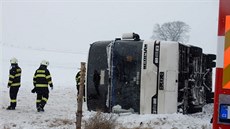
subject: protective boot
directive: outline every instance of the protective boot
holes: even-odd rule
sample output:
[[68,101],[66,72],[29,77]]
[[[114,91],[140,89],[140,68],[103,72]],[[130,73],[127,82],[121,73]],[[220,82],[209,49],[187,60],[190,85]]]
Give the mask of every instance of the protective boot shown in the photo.
[[39,104],[38,108],[37,106],[37,111],[40,112],[44,112],[44,106],[41,105],[43,104]]
[[5,109],[10,110],[15,110],[15,107],[9,106]]

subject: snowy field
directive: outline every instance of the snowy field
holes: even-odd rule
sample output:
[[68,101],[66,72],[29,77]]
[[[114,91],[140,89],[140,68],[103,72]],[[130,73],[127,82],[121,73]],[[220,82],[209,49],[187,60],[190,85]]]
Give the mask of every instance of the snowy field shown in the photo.
[[[2,80],[0,88],[0,129],[73,129],[75,128],[76,114],[77,108],[75,80],[74,80],[76,72],[80,66],[80,61],[85,61],[86,57],[85,55],[80,55],[68,53],[61,53],[36,50],[14,48],[10,47],[3,47],[3,62],[1,62],[3,67]],[[210,123],[213,105],[212,104],[204,107],[204,112],[190,115],[176,114],[164,114],[156,115],[150,114],[146,115],[130,114],[119,114],[121,115],[114,114],[117,119],[116,129],[122,128],[132,129],[130,128],[167,129],[211,129],[212,125]],[[32,79],[34,72],[38,67],[40,62],[43,59],[48,59],[50,63],[49,69],[53,78],[54,88],[52,91],[50,89],[50,96],[47,104],[45,108],[45,112],[41,113],[36,112],[35,104],[36,100],[36,94],[31,94],[31,89],[33,88]],[[9,89],[7,88],[8,74],[9,66],[10,68],[9,60],[13,55],[19,59],[19,64],[23,70],[22,75],[22,85],[18,94],[18,103],[16,110],[10,111],[6,110],[6,108],[9,104]],[[87,111],[86,105],[84,102],[83,109],[83,123],[96,113],[94,112]],[[10,54],[13,50],[17,55]]]
[[[48,102],[45,108],[45,113],[40,113],[36,112],[35,103],[36,95],[31,93],[28,85],[24,85],[20,90],[18,96],[18,104],[17,109],[13,111],[9,111],[5,109],[9,105],[8,92],[8,88],[1,89],[1,94],[4,100],[2,102],[0,111],[1,113],[0,121],[1,129],[44,129],[48,128],[59,129],[74,129],[75,127],[76,116],[75,115],[77,105],[76,102],[76,90],[74,86],[68,85],[62,87],[60,86],[50,92],[50,97]],[[122,127],[130,128],[137,127],[143,128],[146,127],[153,129],[211,129],[210,119],[212,112],[212,105],[207,105],[202,113],[197,113],[192,115],[174,114],[147,115],[129,114],[124,114],[116,115],[117,119],[117,128]],[[83,121],[87,121],[89,117],[95,114],[95,112],[90,112],[86,110],[86,106],[84,102],[83,109],[84,107],[83,117]]]

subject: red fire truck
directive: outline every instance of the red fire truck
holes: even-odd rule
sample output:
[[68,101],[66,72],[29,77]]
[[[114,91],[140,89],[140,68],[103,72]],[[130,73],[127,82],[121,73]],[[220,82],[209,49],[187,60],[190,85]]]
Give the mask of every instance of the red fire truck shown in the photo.
[[217,56],[216,78],[215,92],[214,107],[213,125],[213,129],[229,129],[230,127],[230,0],[220,0],[219,3],[219,14],[218,35]]

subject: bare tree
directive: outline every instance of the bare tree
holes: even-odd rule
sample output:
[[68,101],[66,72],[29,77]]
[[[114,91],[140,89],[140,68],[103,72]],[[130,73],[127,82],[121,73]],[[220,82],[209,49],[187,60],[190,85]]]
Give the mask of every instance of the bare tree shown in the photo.
[[188,42],[187,41],[189,40],[189,36],[187,34],[190,30],[190,26],[185,23],[181,21],[174,21],[172,22],[168,22],[161,25],[160,24],[156,24],[153,30],[153,34],[152,39],[162,40],[169,41]]

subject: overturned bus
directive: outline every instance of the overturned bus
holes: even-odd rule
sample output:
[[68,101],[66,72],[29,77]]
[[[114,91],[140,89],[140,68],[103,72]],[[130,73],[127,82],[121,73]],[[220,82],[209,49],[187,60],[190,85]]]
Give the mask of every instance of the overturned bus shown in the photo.
[[[109,41],[100,41],[92,43],[90,46],[87,65],[86,88],[86,94],[88,110],[99,110],[105,112],[113,112],[115,107],[120,106],[122,111],[130,111],[142,114],[156,114],[181,112],[185,114],[190,113],[199,112],[205,104],[213,102],[212,81],[212,70],[215,66],[215,62],[216,56],[213,54],[204,54],[201,48],[176,42],[168,41],[148,41],[140,40],[139,35],[134,33],[124,34],[122,38]],[[99,80],[95,80],[95,72],[100,74]],[[94,84],[98,82],[100,84]]]

